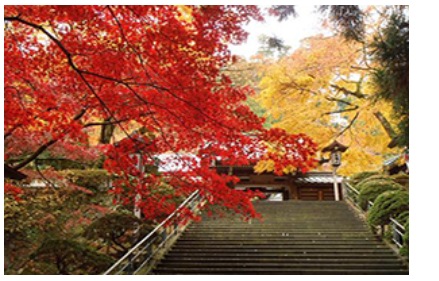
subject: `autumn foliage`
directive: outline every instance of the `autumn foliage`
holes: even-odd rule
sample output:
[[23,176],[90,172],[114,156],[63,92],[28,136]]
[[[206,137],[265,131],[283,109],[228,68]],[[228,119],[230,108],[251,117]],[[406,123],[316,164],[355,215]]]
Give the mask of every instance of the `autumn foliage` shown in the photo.
[[344,37],[319,35],[302,40],[301,46],[291,54],[265,66],[259,66],[263,74],[258,85],[260,89],[256,99],[265,111],[265,115],[273,117],[273,127],[283,128],[290,133],[298,133],[303,132],[319,142],[321,149],[336,139],[350,148],[343,155],[343,165],[338,172],[346,175],[350,175],[366,170],[379,170],[386,156],[393,153],[400,153],[399,149],[393,149],[388,146],[395,134],[394,129],[400,120],[394,117],[392,104],[377,97],[377,85],[372,81],[371,67],[375,65],[368,60],[368,56],[362,45],[356,42],[346,41]]
[[[246,164],[261,158],[275,162],[275,172],[280,173],[287,167],[305,171],[314,165],[313,158],[317,146],[304,134],[290,135],[281,129],[265,130],[262,125],[264,120],[256,116],[244,103],[251,90],[245,87],[234,87],[230,79],[221,71],[234,59],[227,47],[229,43],[237,44],[247,38],[242,26],[252,19],[263,20],[256,6],[5,6],[5,101],[5,162],[17,170],[25,168],[45,152],[71,159],[94,161],[105,154],[106,160],[104,167],[115,177],[113,190],[117,203],[136,204],[148,218],[168,213],[176,207],[172,198],[187,195],[198,188],[210,203],[227,207],[245,216],[256,216],[251,203],[252,194],[230,189],[227,184],[238,180],[234,177],[219,175],[211,168],[212,160],[217,159],[230,164]],[[93,133],[109,125],[114,126],[119,137],[108,144],[99,144],[92,140]],[[139,168],[139,158],[143,167],[158,165],[166,168],[176,164],[179,169],[162,173],[151,173]],[[170,154],[164,162],[157,161],[158,155]],[[131,157],[139,153],[140,158]]]

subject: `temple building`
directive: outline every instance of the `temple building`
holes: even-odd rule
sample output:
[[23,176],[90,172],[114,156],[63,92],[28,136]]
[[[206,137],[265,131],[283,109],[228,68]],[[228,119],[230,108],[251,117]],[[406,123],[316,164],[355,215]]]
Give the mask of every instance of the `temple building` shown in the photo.
[[[324,201],[335,201],[334,188],[334,179],[331,172],[309,172],[304,174],[300,173],[279,176],[273,173],[264,172],[260,174],[255,173],[252,165],[244,166],[229,166],[218,164],[215,167],[220,174],[234,175],[241,180],[232,188],[239,190],[258,190],[267,194],[267,198],[275,201],[280,200],[284,201],[289,200]],[[342,185],[342,177],[337,177],[338,189],[341,196],[340,200],[343,200]]]

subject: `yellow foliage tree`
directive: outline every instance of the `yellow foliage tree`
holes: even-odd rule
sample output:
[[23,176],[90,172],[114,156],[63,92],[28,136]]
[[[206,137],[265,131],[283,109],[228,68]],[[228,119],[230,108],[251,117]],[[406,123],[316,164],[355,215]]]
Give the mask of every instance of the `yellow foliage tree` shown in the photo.
[[[278,121],[272,126],[284,128],[291,133],[305,133],[310,136],[323,147],[335,139],[351,148],[344,154],[343,163],[340,172],[346,175],[366,170],[375,170],[381,168],[384,155],[398,152],[388,147],[394,133],[393,128],[397,120],[391,120],[391,105],[374,98],[374,87],[368,70],[370,66],[361,44],[349,42],[338,36],[329,37],[317,36],[304,40],[301,47],[292,54],[274,63],[266,70],[259,86],[260,91],[257,95],[257,100],[264,109],[267,116],[272,116]],[[324,166],[320,169],[330,168]]]

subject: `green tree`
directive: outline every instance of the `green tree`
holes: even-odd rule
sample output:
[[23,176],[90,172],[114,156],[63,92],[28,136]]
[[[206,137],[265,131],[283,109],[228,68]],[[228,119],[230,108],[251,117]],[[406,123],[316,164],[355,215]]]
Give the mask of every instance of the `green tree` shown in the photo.
[[394,112],[395,116],[401,119],[398,125],[399,132],[395,137],[391,145],[405,146],[409,146],[409,21],[407,13],[403,10],[394,10],[391,15],[387,25],[376,34],[371,44],[373,59],[378,65],[374,72],[374,82],[378,87],[377,98],[387,100],[393,102]]

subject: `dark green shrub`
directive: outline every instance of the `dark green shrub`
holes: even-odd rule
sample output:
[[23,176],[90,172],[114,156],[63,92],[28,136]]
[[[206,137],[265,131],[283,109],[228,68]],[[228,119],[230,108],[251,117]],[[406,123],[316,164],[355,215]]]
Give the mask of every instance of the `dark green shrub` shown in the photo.
[[[410,211],[405,211],[400,214],[394,218],[397,222],[403,226],[406,230],[404,237],[403,236],[402,246],[400,249],[400,254],[404,256],[408,255],[408,240],[406,242],[406,239],[408,239],[408,234],[407,235],[408,230],[409,212]],[[394,232],[392,227],[388,227],[386,230],[384,238],[389,241],[392,241],[393,239]]]
[[395,180],[404,179],[408,180],[409,179],[409,175],[404,173],[397,173],[399,174],[391,175],[390,177]]
[[390,176],[381,174],[377,174],[379,175],[373,175],[360,181],[356,186],[357,190],[361,191],[361,190],[364,186],[368,184],[368,182],[374,181],[389,182],[395,182]]
[[84,187],[93,191],[100,191],[103,187],[107,186],[110,180],[110,176],[106,170],[102,169],[89,169],[87,170],[65,170],[60,172],[63,176],[73,183],[82,187]]
[[33,262],[46,264],[51,266],[47,266],[53,270],[54,265],[57,270],[57,274],[61,274],[65,275],[70,274],[100,274],[111,265],[114,261],[113,259],[83,244],[73,240],[55,239],[50,239],[43,242],[37,250],[32,255]]
[[[54,264],[47,263],[41,262],[29,261],[20,272],[21,275],[55,275],[59,274],[59,270],[58,270],[56,265]],[[10,274],[14,274],[12,271]]]
[[409,192],[402,190],[396,190],[394,191],[389,191],[385,192],[377,197],[374,203],[374,206],[370,209],[367,220],[369,224],[373,226],[386,225],[390,223],[390,218],[394,218],[397,217],[404,212],[409,210]]
[[120,212],[118,213],[114,213],[108,214],[96,220],[86,228],[84,235],[86,238],[95,241],[102,240],[105,246],[111,247],[112,252],[117,258],[123,254],[148,233],[153,229],[152,225],[146,223],[132,214],[127,212]]
[[407,189],[409,188],[409,175],[404,173],[400,173],[395,175],[390,176],[391,178],[397,182],[402,185]]
[[403,256],[409,256],[409,222],[408,220],[404,226],[405,230],[405,234],[403,238],[403,246],[400,250],[400,254]]
[[371,176],[377,175],[380,173],[376,171],[364,171],[366,172],[361,172],[354,175],[349,179],[349,183],[355,187],[358,183]]
[[396,217],[395,220],[402,225],[405,225],[409,220],[409,211],[404,211],[406,212],[403,212]]
[[391,190],[398,190],[402,189],[402,186],[395,182],[386,180],[382,180],[376,179],[363,183],[358,198],[358,205],[365,210],[367,207],[368,201],[374,202],[377,197],[384,192]]

